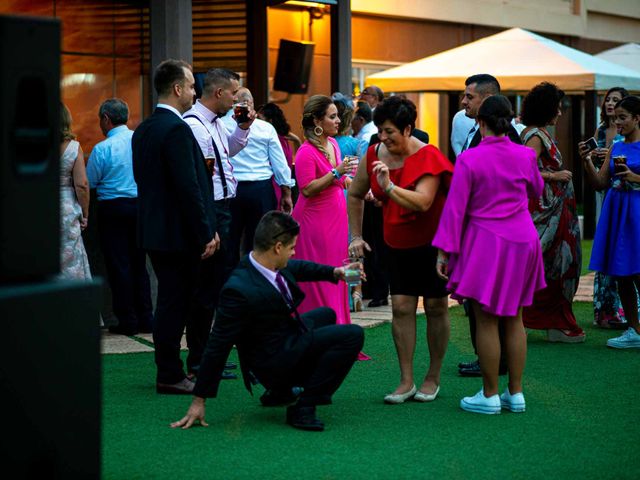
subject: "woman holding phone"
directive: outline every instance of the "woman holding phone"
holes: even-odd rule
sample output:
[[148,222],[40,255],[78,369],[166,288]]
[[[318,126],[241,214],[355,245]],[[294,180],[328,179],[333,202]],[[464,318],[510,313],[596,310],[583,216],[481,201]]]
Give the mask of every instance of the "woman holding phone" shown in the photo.
[[625,141],[614,143],[599,171],[595,168],[591,155],[585,156],[584,163],[586,176],[594,188],[601,189],[609,188],[602,207],[601,217],[596,229],[590,266],[591,269],[616,278],[621,302],[624,309],[629,327],[623,335],[608,340],[606,345],[612,348],[640,348],[640,329],[637,306],[640,287],[640,225],[637,218],[640,207],[640,98],[633,96],[627,96],[615,105],[615,124]]
[[[629,95],[627,90],[621,87],[613,87],[606,93],[601,107],[600,124],[591,139],[578,144],[580,156],[584,159],[589,153],[596,170],[600,170],[606,157],[608,151],[612,144],[624,140],[623,136],[619,134],[615,121],[614,107],[618,102]],[[593,301],[594,309],[594,325],[604,328],[622,328],[626,327],[626,321],[619,297],[615,279],[600,272],[596,272],[594,283]],[[602,206],[607,189],[596,192],[596,224],[599,219]]]

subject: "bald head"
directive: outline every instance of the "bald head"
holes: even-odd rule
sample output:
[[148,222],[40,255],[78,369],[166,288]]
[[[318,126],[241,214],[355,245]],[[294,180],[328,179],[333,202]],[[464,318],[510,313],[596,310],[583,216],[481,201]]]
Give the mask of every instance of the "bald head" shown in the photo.
[[374,85],[370,85],[372,86],[368,86],[362,91],[360,96],[361,100],[366,101],[372,109],[375,109],[379,103],[381,103],[384,99],[384,94],[382,90],[378,87]]
[[254,105],[254,100],[251,93],[249,89],[245,87],[240,87],[236,95],[236,101],[239,102],[247,102],[253,109]]

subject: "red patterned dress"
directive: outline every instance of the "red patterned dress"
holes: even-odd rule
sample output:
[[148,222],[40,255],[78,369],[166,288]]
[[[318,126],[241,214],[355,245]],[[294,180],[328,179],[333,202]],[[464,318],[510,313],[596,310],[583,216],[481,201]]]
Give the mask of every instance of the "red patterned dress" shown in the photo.
[[[539,200],[530,200],[529,209],[541,242],[547,287],[535,293],[533,306],[523,308],[523,320],[525,327],[533,329],[554,329],[565,330],[569,336],[580,336],[584,334],[583,330],[577,325],[575,316],[572,310],[572,303],[578,287],[581,265],[581,257],[580,234],[573,183],[569,182],[546,181],[542,195]],[[538,159],[538,165],[541,172],[556,172],[564,169],[561,155],[548,132],[542,128],[533,128],[523,134],[523,145],[534,136],[539,136],[545,149]]]

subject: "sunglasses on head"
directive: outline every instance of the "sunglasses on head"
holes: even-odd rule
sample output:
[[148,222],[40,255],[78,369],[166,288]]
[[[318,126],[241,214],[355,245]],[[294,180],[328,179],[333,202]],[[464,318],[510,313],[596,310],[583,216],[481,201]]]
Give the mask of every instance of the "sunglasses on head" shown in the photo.
[[286,234],[293,233],[295,232],[297,234],[299,231],[299,225],[297,224],[289,228],[283,230],[272,237],[272,240],[275,240],[282,236]]

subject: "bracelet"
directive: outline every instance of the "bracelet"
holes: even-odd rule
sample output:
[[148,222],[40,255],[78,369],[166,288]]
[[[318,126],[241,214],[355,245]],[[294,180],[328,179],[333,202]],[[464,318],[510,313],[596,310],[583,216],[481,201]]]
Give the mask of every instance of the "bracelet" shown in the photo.
[[342,175],[338,172],[336,168],[332,169],[331,172],[332,174],[336,180],[340,179]]
[[393,182],[389,182],[389,185],[384,189],[384,193],[388,195],[396,186]]
[[351,243],[356,240],[361,240],[364,238],[360,235],[352,235],[351,238],[350,243]]

